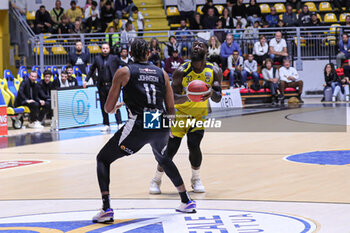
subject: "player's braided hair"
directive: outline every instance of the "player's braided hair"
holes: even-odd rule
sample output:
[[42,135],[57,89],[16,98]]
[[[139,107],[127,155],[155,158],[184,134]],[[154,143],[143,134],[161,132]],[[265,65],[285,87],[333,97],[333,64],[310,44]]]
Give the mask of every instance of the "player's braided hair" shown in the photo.
[[131,50],[132,56],[133,56],[135,61],[145,61],[146,59],[147,53],[149,49],[148,43],[145,40],[141,39],[136,39],[132,42],[131,46]]

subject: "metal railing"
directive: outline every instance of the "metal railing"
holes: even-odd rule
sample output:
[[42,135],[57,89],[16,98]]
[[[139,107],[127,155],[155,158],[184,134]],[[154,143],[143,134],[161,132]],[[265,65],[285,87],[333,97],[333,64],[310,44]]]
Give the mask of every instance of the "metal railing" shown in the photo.
[[[215,30],[234,34],[235,41],[239,43],[243,54],[252,53],[254,44],[258,39],[258,35],[266,35],[267,42],[274,37],[274,33],[278,30],[282,32],[283,36],[287,41],[289,56],[296,61],[296,68],[302,70],[302,61],[317,59],[330,60],[335,59],[338,48],[338,43],[339,37],[343,31],[343,27],[338,27],[330,30],[330,27],[294,27],[292,28],[261,28],[250,34],[244,29],[239,30],[229,29]],[[111,35],[112,33],[96,33],[92,34],[47,35],[43,34],[35,35],[35,47],[33,48],[34,54],[33,59],[35,64],[39,66],[43,70],[46,65],[55,65],[59,67],[67,64],[68,54],[74,51],[75,43],[78,40],[83,41],[84,49],[90,53],[90,62],[93,62],[94,58],[99,52],[96,46],[100,46],[106,42],[106,35]],[[176,35],[179,44],[191,44],[197,36],[206,37],[207,39],[214,34],[214,30],[187,30],[185,32],[189,34],[183,35],[184,31],[174,31],[144,31],[143,39],[150,41],[154,36],[161,42],[160,45],[162,52],[166,43],[170,35]],[[190,49],[183,51],[183,56],[189,56]],[[114,33],[119,35],[121,38],[121,33]],[[240,38],[235,34],[241,34]],[[122,45],[120,42],[116,45]]]

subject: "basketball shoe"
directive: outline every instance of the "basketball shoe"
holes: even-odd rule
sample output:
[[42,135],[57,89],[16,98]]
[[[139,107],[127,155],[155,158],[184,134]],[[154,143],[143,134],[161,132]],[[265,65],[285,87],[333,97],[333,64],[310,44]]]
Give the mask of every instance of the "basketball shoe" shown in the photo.
[[188,213],[196,213],[196,202],[192,200],[191,200],[187,203],[181,203],[179,207],[177,208],[176,209],[177,212]]
[[149,193],[152,194],[161,194],[160,185],[161,185],[161,181],[157,181],[154,179],[152,179],[150,184]]
[[107,209],[106,211],[102,210],[97,214],[94,216],[92,221],[95,223],[102,223],[113,222],[114,220],[114,213],[113,209],[109,209],[111,208]]
[[192,187],[194,192],[197,193],[203,193],[205,192],[205,188],[202,183],[200,179],[201,178],[197,178],[193,179],[192,177],[191,182],[191,187]]

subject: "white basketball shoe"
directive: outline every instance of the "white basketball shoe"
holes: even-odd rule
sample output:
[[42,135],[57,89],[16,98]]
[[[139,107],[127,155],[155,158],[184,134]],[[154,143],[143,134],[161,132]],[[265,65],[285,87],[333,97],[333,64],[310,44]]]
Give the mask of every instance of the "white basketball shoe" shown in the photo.
[[181,203],[179,207],[177,208],[176,209],[177,212],[188,213],[196,213],[196,202],[192,200],[187,203]]
[[194,192],[197,193],[203,193],[205,192],[205,188],[202,183],[200,178],[197,178],[193,179],[192,177],[191,182],[192,185],[190,186],[192,187]]
[[160,185],[161,185],[161,181],[157,181],[154,179],[152,179],[150,184],[149,193],[152,194],[161,194]]
[[114,213],[113,209],[109,209],[111,208],[107,209],[106,211],[102,210],[97,214],[93,217],[92,221],[95,223],[104,223],[113,222],[114,220]]

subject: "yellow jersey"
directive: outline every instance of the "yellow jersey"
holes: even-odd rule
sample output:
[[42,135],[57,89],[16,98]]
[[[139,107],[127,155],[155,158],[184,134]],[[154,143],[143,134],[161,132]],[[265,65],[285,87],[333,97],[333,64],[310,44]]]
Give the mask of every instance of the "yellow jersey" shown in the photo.
[[[214,78],[214,73],[213,69],[214,65],[212,63],[206,62],[206,63],[205,67],[201,73],[195,73],[191,64],[191,62],[187,62],[182,65],[184,69],[184,74],[182,82],[183,89],[182,94],[183,96],[186,92],[186,90],[189,83],[194,80],[200,80],[211,86],[212,86]],[[186,115],[190,115],[198,119],[199,118],[204,118],[208,113],[207,108],[207,104],[208,100],[200,102],[193,102],[189,99],[187,102],[180,104],[175,104],[175,108],[182,114]]]

